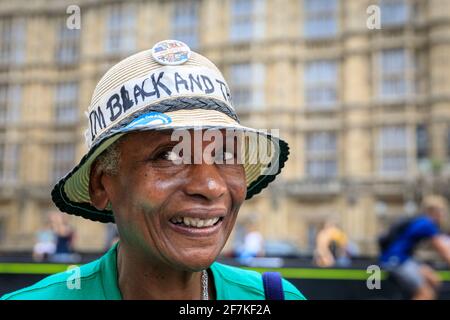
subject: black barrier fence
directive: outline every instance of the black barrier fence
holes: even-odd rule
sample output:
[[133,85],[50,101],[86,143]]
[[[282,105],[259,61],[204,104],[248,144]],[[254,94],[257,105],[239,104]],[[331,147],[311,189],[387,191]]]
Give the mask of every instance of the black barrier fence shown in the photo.
[[[382,274],[382,279],[378,288],[368,285],[368,281],[369,275],[365,269],[347,269],[337,268],[331,269],[309,268],[259,268],[243,267],[260,272],[272,270],[281,272],[283,276],[291,282],[304,294],[307,299],[314,300],[330,299],[337,300],[351,300],[355,299],[372,300],[382,300],[403,299],[407,298],[405,297],[396,283],[389,279],[386,274]],[[0,296],[6,293],[14,291],[33,284],[50,274],[66,270],[69,265],[57,264],[15,263],[0,263]],[[444,281],[439,293],[439,299],[450,299],[450,281],[448,272],[445,271],[440,273]]]

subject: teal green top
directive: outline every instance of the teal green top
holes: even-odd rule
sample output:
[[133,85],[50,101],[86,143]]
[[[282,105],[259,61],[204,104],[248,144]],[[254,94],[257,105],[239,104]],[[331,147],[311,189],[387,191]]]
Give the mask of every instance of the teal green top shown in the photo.
[[[97,260],[87,264],[83,265],[77,270],[77,274],[71,270],[55,274],[47,277],[33,285],[17,291],[2,296],[0,300],[118,300],[122,299],[121,293],[117,281],[117,266],[116,262],[117,248],[117,243],[107,253]],[[261,274],[255,271],[251,271],[229,266],[214,262],[210,268],[213,275],[217,300],[261,300],[265,299],[264,291]],[[304,300],[305,298],[291,283],[283,278],[283,287],[286,300]],[[79,275],[79,281],[74,279],[74,275]]]

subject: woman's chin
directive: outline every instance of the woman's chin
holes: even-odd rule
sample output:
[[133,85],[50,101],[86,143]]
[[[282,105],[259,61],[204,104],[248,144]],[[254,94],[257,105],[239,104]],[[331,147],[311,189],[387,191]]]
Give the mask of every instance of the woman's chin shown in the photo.
[[195,272],[200,271],[206,269],[217,259],[218,253],[212,252],[204,252],[204,250],[199,250],[199,252],[191,252],[187,255],[183,254],[184,255],[178,255],[177,260],[177,264],[182,266],[183,269]]

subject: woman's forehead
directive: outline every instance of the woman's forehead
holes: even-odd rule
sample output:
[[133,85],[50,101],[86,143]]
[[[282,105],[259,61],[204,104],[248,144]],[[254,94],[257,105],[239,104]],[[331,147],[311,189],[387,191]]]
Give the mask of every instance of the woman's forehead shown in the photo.
[[139,144],[144,143],[147,145],[157,145],[161,143],[168,142],[170,141],[172,136],[173,130],[147,130],[145,131],[136,131],[128,133],[121,139],[123,143],[130,144]]
[[222,138],[228,140],[239,137],[239,133],[238,133],[224,129],[205,129],[201,130],[187,129],[169,129],[167,130],[151,130],[131,132],[125,135],[123,141],[125,142],[144,143],[147,145],[152,145],[156,146],[164,143],[177,142],[181,141],[182,138],[190,138],[193,142],[195,136],[198,135],[202,140],[210,142]]

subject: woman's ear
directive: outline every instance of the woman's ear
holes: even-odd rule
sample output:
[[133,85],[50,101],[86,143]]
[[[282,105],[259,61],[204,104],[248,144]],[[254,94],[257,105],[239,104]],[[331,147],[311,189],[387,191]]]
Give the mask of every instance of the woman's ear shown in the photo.
[[109,198],[106,191],[103,181],[104,181],[104,173],[98,165],[98,161],[95,161],[91,166],[90,176],[89,183],[89,191],[91,202],[96,209],[100,210],[104,210],[107,206],[109,202]]

